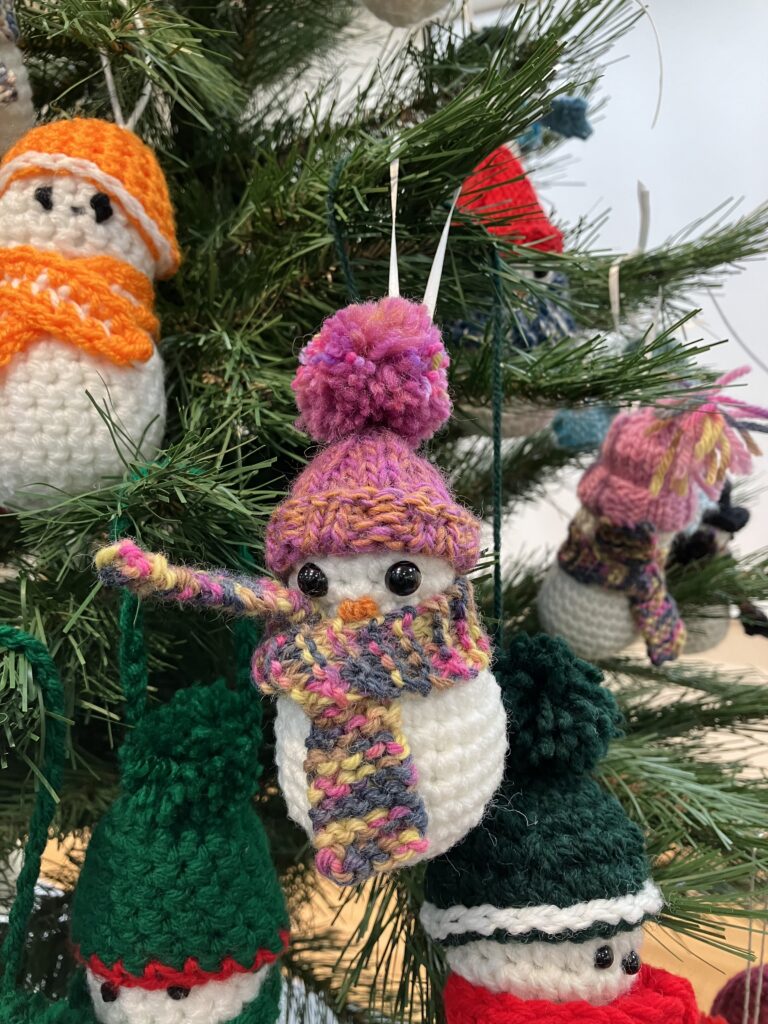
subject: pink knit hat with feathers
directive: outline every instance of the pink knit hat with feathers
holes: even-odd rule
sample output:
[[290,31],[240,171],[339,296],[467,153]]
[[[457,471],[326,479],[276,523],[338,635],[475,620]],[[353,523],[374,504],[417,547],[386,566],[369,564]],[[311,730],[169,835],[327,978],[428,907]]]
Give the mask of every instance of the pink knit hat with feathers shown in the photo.
[[298,422],[316,441],[329,443],[297,478],[287,499],[274,511],[265,536],[268,568],[282,578],[308,556],[361,554],[384,550],[432,556],[448,560],[461,575],[474,567],[479,553],[479,521],[455,500],[437,468],[414,452],[421,442],[429,439],[448,419],[452,410],[447,388],[448,356],[426,306],[398,297],[348,306],[329,318],[300,355],[300,366],[293,383],[300,415]]
[[752,454],[761,454],[748,430],[766,430],[765,425],[751,421],[768,419],[768,411],[728,396],[720,390],[750,371],[748,367],[742,367],[719,378],[710,390],[667,400],[656,407],[621,413],[614,420],[603,443],[598,460],[586,471],[578,487],[578,494],[583,506],[596,515],[605,517],[617,524],[630,526],[649,521],[657,530],[665,532],[677,531],[696,520],[699,510],[699,490],[715,500],[719,496],[727,472],[744,475],[752,470]]

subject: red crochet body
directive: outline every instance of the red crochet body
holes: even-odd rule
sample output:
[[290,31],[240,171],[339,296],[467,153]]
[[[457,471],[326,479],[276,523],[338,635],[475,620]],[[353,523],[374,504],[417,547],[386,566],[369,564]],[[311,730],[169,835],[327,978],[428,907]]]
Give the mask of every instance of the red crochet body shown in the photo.
[[496,994],[470,983],[456,974],[449,975],[444,992],[445,1011],[447,1024],[727,1024],[720,1018],[709,1018],[699,1013],[692,988],[688,981],[660,969],[644,966],[632,991],[605,1005],[595,1006],[581,1000],[555,1004],[544,1000],[523,1000],[509,994]]

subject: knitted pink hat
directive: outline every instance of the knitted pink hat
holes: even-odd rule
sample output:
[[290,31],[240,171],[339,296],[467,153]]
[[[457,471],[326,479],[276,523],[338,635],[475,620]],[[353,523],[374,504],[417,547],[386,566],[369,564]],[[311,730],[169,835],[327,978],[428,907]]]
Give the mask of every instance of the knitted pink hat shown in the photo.
[[748,473],[751,469],[751,455],[760,453],[747,430],[765,428],[742,417],[768,418],[768,411],[722,394],[718,390],[749,371],[745,366],[719,378],[710,392],[690,393],[654,408],[645,408],[619,414],[610,426],[597,461],[586,471],[578,487],[578,494],[583,506],[596,515],[605,517],[617,524],[630,526],[648,521],[661,532],[678,531],[695,520],[699,511],[699,490],[716,500],[727,473]]
[[359,554],[385,550],[428,555],[448,560],[461,575],[474,567],[479,551],[479,521],[456,501],[437,468],[413,451],[448,419],[452,407],[447,392],[448,357],[426,307],[396,296],[348,307],[331,316],[300,355],[301,364],[293,384],[301,416],[298,422],[318,441],[330,443],[297,478],[287,499],[274,511],[266,533],[266,560],[271,572],[284,577],[307,556]]

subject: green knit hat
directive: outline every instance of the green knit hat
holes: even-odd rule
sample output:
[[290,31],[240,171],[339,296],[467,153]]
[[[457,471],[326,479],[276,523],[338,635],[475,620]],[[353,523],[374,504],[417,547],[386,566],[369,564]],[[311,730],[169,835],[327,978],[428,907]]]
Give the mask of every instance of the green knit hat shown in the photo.
[[580,942],[632,929],[661,910],[662,897],[650,878],[643,836],[616,800],[590,776],[617,731],[619,716],[613,696],[601,684],[601,672],[574,656],[563,641],[545,636],[516,636],[497,670],[510,722],[510,744],[504,784],[485,820],[456,847],[428,863],[422,922],[430,937],[449,947],[485,938],[498,942]]
[[[126,739],[121,750],[121,793],[93,833],[72,905],[72,938],[79,958],[98,979],[115,988],[187,990],[208,982],[250,975],[275,961],[287,943],[288,916],[264,832],[252,802],[260,772],[261,712],[258,697],[250,692],[232,692],[222,681],[177,692],[169,703],[146,713]],[[267,1024],[276,1018],[280,984],[276,969],[236,1019],[237,1024]]]

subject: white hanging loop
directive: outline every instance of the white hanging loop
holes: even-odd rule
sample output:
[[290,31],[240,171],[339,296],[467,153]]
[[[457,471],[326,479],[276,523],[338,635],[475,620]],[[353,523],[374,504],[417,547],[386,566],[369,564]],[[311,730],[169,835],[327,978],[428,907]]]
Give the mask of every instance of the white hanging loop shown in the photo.
[[453,213],[461,191],[461,186],[454,193],[449,211],[432,265],[422,303],[427,307],[430,317],[434,315],[442,274],[448,239]]
[[115,123],[122,127],[126,125],[113,77],[109,60],[105,52],[100,49],[99,56],[104,77],[109,97]]
[[640,216],[640,226],[637,246],[630,252],[618,257],[612,264],[609,270],[608,285],[611,312],[616,332],[620,330],[621,309],[620,270],[621,264],[625,261],[643,253],[647,247],[650,225],[650,194],[648,188],[638,179],[637,186],[637,193]]
[[[136,104],[133,110],[127,119],[124,118],[108,56],[104,51],[98,51],[114,117],[116,124],[133,131],[144,112],[152,96],[153,88],[150,78],[146,77]],[[133,15],[133,20],[139,33],[145,36],[146,28],[140,13],[136,11]],[[149,58],[145,56],[144,63],[147,68],[150,64]],[[122,0],[124,7],[128,7],[128,0]]]
[[396,233],[396,224],[399,172],[399,158],[395,157],[391,162],[389,167],[390,175],[391,228],[391,240],[388,295],[392,297],[399,297],[399,276]]

